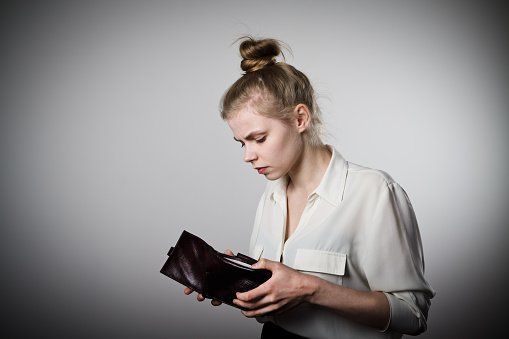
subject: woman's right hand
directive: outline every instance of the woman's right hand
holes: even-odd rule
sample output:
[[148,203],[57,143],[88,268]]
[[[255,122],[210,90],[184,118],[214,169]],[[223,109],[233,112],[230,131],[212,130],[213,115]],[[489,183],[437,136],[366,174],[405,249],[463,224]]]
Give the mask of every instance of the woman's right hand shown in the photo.
[[[211,303],[214,306],[218,306],[222,304],[223,303],[217,300],[213,299],[212,298]],[[185,287],[184,292],[187,295],[191,294],[194,290],[188,287]],[[198,293],[197,298],[197,300],[201,302],[206,299],[201,293]],[[228,248],[225,252],[226,254],[234,256],[233,255],[235,254],[229,249]]]

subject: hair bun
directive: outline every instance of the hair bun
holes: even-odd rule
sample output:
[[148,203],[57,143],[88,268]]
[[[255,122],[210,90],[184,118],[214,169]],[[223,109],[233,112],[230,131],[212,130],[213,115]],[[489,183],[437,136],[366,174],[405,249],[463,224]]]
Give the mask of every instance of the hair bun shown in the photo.
[[241,62],[241,69],[247,73],[256,71],[266,66],[276,64],[276,58],[281,52],[280,43],[274,39],[263,39],[257,40],[250,37],[245,37],[245,38],[240,45],[240,53],[243,58]]

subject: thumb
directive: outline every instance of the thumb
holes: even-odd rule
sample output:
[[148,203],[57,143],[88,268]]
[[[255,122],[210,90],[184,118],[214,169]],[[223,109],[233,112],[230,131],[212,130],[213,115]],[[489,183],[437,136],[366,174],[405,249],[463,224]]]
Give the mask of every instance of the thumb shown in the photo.
[[252,268],[259,269],[266,268],[268,269],[270,265],[266,259],[264,258],[261,259],[252,265],[251,266]]

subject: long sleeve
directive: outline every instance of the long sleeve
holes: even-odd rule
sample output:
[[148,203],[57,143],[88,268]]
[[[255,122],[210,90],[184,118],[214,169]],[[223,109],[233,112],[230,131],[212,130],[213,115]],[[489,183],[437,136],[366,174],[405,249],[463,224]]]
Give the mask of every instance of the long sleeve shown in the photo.
[[384,292],[390,304],[390,320],[385,330],[395,331],[400,333],[416,335],[425,331],[427,327],[427,317],[431,299],[435,293],[424,277],[424,265],[422,245],[416,217],[409,199],[403,188],[394,182],[388,184],[384,182],[378,189],[378,197],[374,209],[372,223],[365,228],[365,242],[362,259],[362,265],[366,279],[371,290]]

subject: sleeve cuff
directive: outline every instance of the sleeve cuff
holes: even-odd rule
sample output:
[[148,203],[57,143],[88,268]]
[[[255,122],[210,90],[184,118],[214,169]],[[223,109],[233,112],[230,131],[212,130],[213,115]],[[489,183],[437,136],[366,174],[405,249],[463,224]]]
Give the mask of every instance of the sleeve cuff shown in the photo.
[[426,322],[420,312],[413,312],[410,306],[403,300],[390,293],[384,292],[384,293],[388,299],[390,306],[390,319],[385,330],[380,332],[384,332],[389,330],[401,333],[410,334],[419,334],[426,330]]
[[388,293],[384,292],[383,292],[388,300],[390,309],[389,312],[389,317],[388,321],[383,330],[377,330],[380,332],[384,332],[388,331],[389,327],[390,323],[391,325],[392,315],[392,307]]

